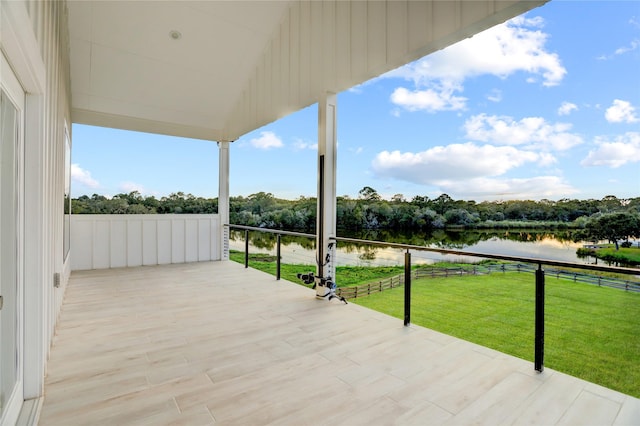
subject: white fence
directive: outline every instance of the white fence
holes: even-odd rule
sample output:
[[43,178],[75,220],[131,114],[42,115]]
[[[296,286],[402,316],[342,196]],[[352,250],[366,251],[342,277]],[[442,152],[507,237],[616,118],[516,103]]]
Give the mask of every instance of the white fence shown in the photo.
[[142,214],[138,215],[71,215],[71,270],[99,269],[216,260],[220,260],[221,235],[219,215],[215,214]]

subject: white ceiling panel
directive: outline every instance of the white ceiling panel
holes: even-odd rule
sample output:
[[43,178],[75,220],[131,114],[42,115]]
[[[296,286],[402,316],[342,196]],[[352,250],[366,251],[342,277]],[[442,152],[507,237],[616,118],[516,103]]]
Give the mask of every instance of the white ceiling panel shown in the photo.
[[323,91],[341,91],[526,11],[547,1],[487,0],[465,1],[378,0],[360,1],[338,0],[184,1],[144,0],[132,1],[70,0],[68,4],[71,65],[72,118],[74,122],[213,140],[234,140],[243,134],[315,102]]

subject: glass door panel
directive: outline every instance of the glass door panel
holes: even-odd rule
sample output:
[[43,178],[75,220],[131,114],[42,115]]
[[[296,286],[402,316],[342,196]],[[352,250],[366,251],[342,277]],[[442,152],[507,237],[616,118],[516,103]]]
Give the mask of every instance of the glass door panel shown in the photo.
[[0,67],[2,79],[0,83],[0,298],[0,423],[14,421],[22,404],[22,350],[21,337],[23,308],[21,299],[22,295],[19,277],[19,248],[18,195],[19,182],[18,157],[22,134],[22,113],[24,106],[24,92],[15,78],[2,54],[0,52]]

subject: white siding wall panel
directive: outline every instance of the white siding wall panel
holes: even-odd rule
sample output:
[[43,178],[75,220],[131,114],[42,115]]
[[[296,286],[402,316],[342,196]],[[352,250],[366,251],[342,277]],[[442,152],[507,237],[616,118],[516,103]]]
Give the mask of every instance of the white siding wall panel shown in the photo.
[[460,26],[473,28],[474,24],[477,20],[479,16],[486,16],[495,13],[495,3],[482,1],[483,2],[469,1],[463,1],[461,7],[460,6],[459,21]]
[[387,40],[388,38],[386,56],[388,61],[393,62],[402,62],[408,51],[407,28],[408,30],[407,1],[393,1],[387,3]]
[[453,28],[459,28],[460,18],[456,15],[459,10],[459,1],[453,1],[449,2],[433,2],[433,17],[431,23],[433,40],[438,40],[437,47],[439,49],[446,46],[452,38]]
[[115,268],[127,266],[127,223],[123,220],[115,220],[111,222],[110,237],[110,267],[115,267]]
[[300,90],[300,32],[299,21],[300,9],[296,7],[290,9],[288,22],[289,26],[289,82],[288,86],[290,90],[288,100],[288,104],[293,105],[299,104]]
[[350,78],[355,79],[359,75],[366,73],[367,69],[367,53],[368,49],[367,32],[367,2],[355,2],[351,4],[351,18],[350,25],[351,29],[350,34],[351,68]]
[[278,108],[278,113],[282,116],[287,113],[287,108],[282,106],[289,103],[289,94],[288,85],[290,77],[290,66],[289,59],[290,55],[289,30],[290,27],[287,15],[286,21],[281,27],[280,36],[280,67],[279,72],[277,75],[280,79],[276,86],[281,90],[277,90],[278,96],[274,105],[274,108]]
[[71,227],[71,241],[75,243],[71,245],[79,249],[73,251],[71,266],[71,270],[85,270],[93,268],[93,239],[94,235],[93,228],[93,221],[75,221]]
[[168,264],[172,263],[172,239],[171,220],[157,220],[157,264]]
[[192,215],[73,215],[71,221],[71,246],[74,253],[71,265],[71,270],[82,270],[203,261],[220,260],[221,236],[219,230],[220,221],[218,214]]
[[95,269],[100,269],[109,268],[111,265],[110,249],[111,239],[111,232],[110,221],[103,220],[99,220],[94,223],[94,234],[92,251],[93,253],[93,264]]
[[143,265],[153,265],[158,264],[158,259],[157,255],[158,249],[157,226],[157,221],[144,220],[142,224],[142,229],[143,233],[142,238],[142,255]]
[[335,80],[341,75],[351,76],[351,29],[350,25],[351,17],[351,7],[349,3],[345,2],[337,2],[336,7],[336,20],[335,61]]
[[[143,257],[142,255],[143,251],[142,246],[143,248],[142,240],[143,230],[142,226],[143,224],[142,220],[128,220],[127,235],[127,259],[128,261],[127,266],[131,267],[143,265]],[[72,248],[73,246],[73,240],[72,242]]]
[[198,261],[203,261],[207,260],[211,258],[211,222],[208,220],[198,220]]
[[304,2],[300,4],[299,20],[293,24],[298,27],[299,47],[299,95],[298,102],[303,102],[311,97],[311,55],[319,52],[312,51],[311,38],[311,7],[310,2]]
[[186,258],[185,257],[185,242],[186,238],[185,229],[185,224],[184,220],[173,219],[172,222],[172,263],[184,263]]
[[263,77],[261,80],[261,92],[262,100],[261,117],[267,116],[271,112],[272,108],[274,87],[272,77],[273,68],[272,70],[273,54],[273,41],[268,46],[266,52],[267,53],[264,58],[263,67]]
[[281,58],[281,48],[282,44],[281,39],[282,26],[278,31],[276,38],[272,44],[272,54],[273,58],[271,64],[271,71],[270,76],[271,78],[269,86],[271,90],[269,97],[270,98],[269,109],[270,110],[277,107],[282,104],[281,98],[282,94],[280,90],[276,90],[281,87],[280,85],[280,79],[282,63]]
[[336,60],[337,56],[334,53],[336,49],[336,2],[322,2],[322,26],[319,35],[322,46],[322,54],[320,58],[322,67],[317,68],[322,70],[323,83],[323,87],[335,87],[336,83]]
[[432,37],[432,27],[431,23],[432,19],[432,4],[424,2],[415,2],[409,1],[408,4],[407,20],[408,46],[409,51],[418,51],[423,48]]
[[387,34],[386,29],[386,4],[383,2],[367,2],[367,9],[367,76],[373,77],[375,75],[384,72],[384,66],[387,62],[386,53]]
[[198,221],[194,219],[187,219],[185,222],[185,233],[186,237],[185,242],[186,242],[185,253],[185,262],[194,262],[198,260],[198,249],[199,245],[198,236],[199,238],[198,229]]
[[316,94],[316,88],[320,85],[324,84],[322,77],[323,63],[328,59],[323,56],[323,39],[329,37],[327,32],[323,26],[326,24],[323,20],[323,2],[310,1],[310,11],[308,31],[310,35],[309,40],[309,81],[305,90],[309,99],[315,98]]

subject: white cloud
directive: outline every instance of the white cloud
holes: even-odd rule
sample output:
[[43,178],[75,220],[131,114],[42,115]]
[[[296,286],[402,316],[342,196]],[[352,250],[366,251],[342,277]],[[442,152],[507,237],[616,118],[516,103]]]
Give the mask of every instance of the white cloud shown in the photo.
[[466,99],[454,94],[465,90],[462,84],[466,78],[481,75],[495,75],[503,79],[517,72],[525,72],[529,74],[527,81],[534,82],[541,78],[544,86],[558,85],[566,73],[557,54],[545,51],[545,45],[548,35],[539,30],[543,22],[541,18],[526,19],[520,16],[428,56],[384,75],[387,79],[391,77],[408,79],[414,83],[416,89],[397,88],[391,98],[392,102],[413,111],[420,110],[434,111],[463,109]]
[[[640,48],[640,40],[634,38],[627,46],[623,46],[616,49],[613,54],[607,55],[602,55],[596,58],[599,60],[611,60],[616,56],[623,55],[629,52],[631,52],[639,48]],[[633,25],[635,23],[632,21],[629,22]],[[637,23],[634,25],[637,26]]]
[[586,166],[607,166],[612,168],[616,168],[629,163],[640,162],[640,133],[636,132],[630,132],[619,136],[613,141],[609,141],[603,138],[597,138],[595,142],[598,147],[590,151],[586,158],[582,160],[581,165]]
[[558,109],[557,114],[561,116],[568,115],[577,110],[578,108],[576,104],[568,102],[563,102],[559,108]]
[[538,164],[540,166],[547,167],[553,164],[557,163],[557,158],[551,154],[546,152],[542,152],[537,155],[539,155]]
[[421,90],[409,90],[403,87],[400,87],[395,89],[390,98],[393,103],[402,107],[410,111],[417,111],[422,110],[432,112],[450,110],[460,110],[465,108],[467,98],[456,96],[453,94],[453,90],[438,88],[438,90],[431,89]]
[[619,48],[615,50],[614,54],[617,55],[621,55],[635,50],[639,48],[640,46],[640,41],[638,40],[632,40],[628,46],[624,46]]
[[550,124],[540,117],[526,117],[518,121],[506,116],[492,116],[481,114],[469,118],[464,125],[467,137],[473,140],[504,145],[521,145],[529,149],[538,149],[546,151],[561,151],[566,150],[583,142],[582,137],[568,132],[572,128],[571,124],[565,123]]
[[640,119],[636,114],[635,109],[630,102],[618,99],[615,99],[612,105],[606,110],[605,115],[606,120],[611,123],[635,123],[640,121]]
[[284,146],[282,140],[274,133],[270,131],[263,131],[258,138],[251,139],[249,142],[253,147],[260,149],[266,150],[274,148],[280,148]]
[[119,192],[127,194],[136,191],[140,193],[141,194],[146,194],[147,192],[143,185],[132,182],[122,182],[119,186]]
[[300,139],[296,139],[293,144],[293,149],[297,151],[309,149],[310,150],[317,150],[318,147],[317,143],[314,143]]
[[501,178],[500,176],[512,169],[529,163],[549,164],[556,161],[554,157],[546,153],[539,154],[507,146],[497,147],[489,145],[478,146],[471,143],[436,147],[420,153],[381,152],[377,155],[372,164],[373,173],[379,177],[392,178],[417,184],[437,187],[440,191],[459,198],[488,199],[510,198],[533,199],[563,197],[579,191],[556,176],[538,176],[527,178]]
[[513,199],[541,199],[546,198],[550,199],[559,198],[564,198],[579,191],[568,183],[564,182],[562,178],[555,176],[536,176],[538,177],[513,179],[487,178],[479,178],[460,181],[441,182],[439,186],[442,191],[449,194],[455,194],[454,198],[459,197],[480,200]]
[[515,168],[534,163],[542,167],[546,167],[557,162],[556,158],[550,153],[524,150],[511,146],[478,145],[471,142],[463,144],[454,144],[434,147],[421,152],[382,151],[374,158],[371,169],[376,177],[395,179],[415,184],[435,187],[444,192],[456,197],[477,199],[524,198],[534,199],[539,198],[564,197],[578,191],[558,176],[536,176],[524,178],[511,178],[501,177]]
[[487,99],[492,102],[498,102],[502,101],[502,92],[499,90],[495,89],[491,91],[491,92],[488,96],[487,94]]
[[510,146],[497,147],[490,145],[479,146],[471,143],[434,147],[422,152],[417,153],[394,151],[384,151],[377,154],[372,163],[372,168],[375,174],[380,177],[388,177],[420,184],[434,185],[444,181],[469,179],[490,176],[499,176],[511,169],[527,163],[538,161],[541,157],[533,152],[519,150]]
[[71,177],[72,181],[89,188],[99,188],[100,186],[99,182],[92,178],[90,172],[81,168],[78,164],[71,164]]

